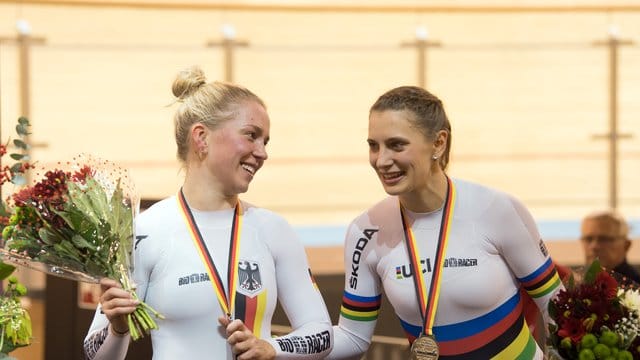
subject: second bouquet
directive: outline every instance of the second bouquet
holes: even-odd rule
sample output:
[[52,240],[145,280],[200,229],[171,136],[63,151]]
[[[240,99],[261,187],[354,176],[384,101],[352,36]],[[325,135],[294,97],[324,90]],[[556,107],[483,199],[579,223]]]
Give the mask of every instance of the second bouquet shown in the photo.
[[[84,155],[67,164],[72,169],[67,171],[58,169],[47,171],[42,179],[34,185],[26,187],[11,196],[9,226],[5,227],[2,236],[5,243],[2,256],[4,260],[56,275],[88,282],[98,282],[101,277],[108,277],[116,280],[139,301],[131,276],[133,264],[131,255],[134,241],[134,218],[138,211],[139,201],[126,171],[107,161],[95,159]],[[163,317],[141,300],[134,313],[128,316],[129,330],[134,341],[158,327],[154,319]]]

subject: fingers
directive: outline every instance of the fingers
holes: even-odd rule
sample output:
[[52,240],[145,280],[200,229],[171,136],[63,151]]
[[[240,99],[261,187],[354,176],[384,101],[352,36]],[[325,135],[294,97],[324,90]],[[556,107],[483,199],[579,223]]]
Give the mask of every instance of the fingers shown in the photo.
[[271,345],[267,342],[256,338],[251,330],[240,320],[235,320],[231,321],[221,316],[218,320],[220,324],[226,327],[227,341],[231,346],[233,353],[238,355],[237,360],[266,359],[273,359],[275,356],[275,351]]
[[130,297],[128,298],[117,297],[106,301],[101,300],[101,309],[104,314],[109,318],[120,315],[124,315],[132,313],[136,308],[139,302]]
[[236,359],[239,360],[268,360],[275,359],[276,353],[274,348],[267,342],[263,340],[254,337],[251,346],[245,351],[239,354]]
[[104,292],[113,287],[117,288],[121,288],[121,285],[116,281],[112,279],[108,278],[103,278],[100,280],[100,284],[102,292]]
[[129,292],[123,289],[117,281],[111,279],[103,278],[100,282],[102,292],[100,299],[101,310],[112,323],[115,320],[121,321],[118,318],[135,311],[136,307],[139,303],[139,301],[135,300]]
[[130,293],[120,288],[111,287],[107,290],[101,295],[100,299],[100,303],[102,307],[102,311],[106,314],[109,312],[115,311],[116,314],[126,314],[132,312],[139,303],[139,301],[135,300]]
[[258,339],[251,333],[236,331],[228,338],[228,342],[231,346],[233,353],[237,355],[237,359],[256,359],[260,358],[256,356],[257,351]]
[[241,320],[235,320],[223,319],[222,316],[219,320],[221,324],[227,323],[226,327],[227,341],[231,346],[234,354],[240,354],[246,352],[251,346],[252,339],[255,339],[252,332],[245,325]]
[[231,321],[230,319],[229,319],[225,316],[220,316],[218,319],[220,325],[222,325],[225,329]]
[[227,337],[229,338],[233,334],[237,332],[246,333],[252,334],[251,330],[249,330],[243,322],[244,321],[240,320],[237,319],[232,321],[228,320],[227,319],[228,323],[226,327]]

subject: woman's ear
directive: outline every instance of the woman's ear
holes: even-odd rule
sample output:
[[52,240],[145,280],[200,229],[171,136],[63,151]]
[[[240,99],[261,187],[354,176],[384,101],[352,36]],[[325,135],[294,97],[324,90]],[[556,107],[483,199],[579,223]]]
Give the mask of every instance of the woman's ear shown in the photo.
[[441,130],[436,133],[435,138],[433,145],[434,149],[434,156],[438,158],[439,158],[444,154],[446,149],[448,136],[448,132],[445,130]]
[[208,144],[207,140],[208,136],[208,132],[206,126],[201,123],[197,123],[192,126],[191,130],[191,134],[192,146],[195,153],[201,158],[208,153]]

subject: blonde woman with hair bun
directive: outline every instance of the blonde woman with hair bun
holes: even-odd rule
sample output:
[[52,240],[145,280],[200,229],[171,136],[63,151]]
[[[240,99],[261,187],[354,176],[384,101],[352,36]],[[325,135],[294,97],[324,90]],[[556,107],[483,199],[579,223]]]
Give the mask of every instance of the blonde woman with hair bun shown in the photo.
[[[185,170],[184,183],[175,195],[153,205],[136,219],[136,237],[134,278],[140,298],[164,315],[165,320],[158,320],[159,329],[151,331],[154,360],[193,359],[320,359],[330,351],[333,344],[331,322],[322,297],[314,284],[303,247],[290,225],[279,215],[241,200],[238,195],[247,191],[251,182],[268,158],[266,147],[270,136],[270,121],[264,102],[249,90],[238,85],[207,81],[201,69],[195,67],[181,71],[173,83],[172,91],[179,105],[174,117],[177,154]],[[100,303],[84,343],[87,359],[125,359],[130,339],[125,316],[135,309],[135,300],[112,279],[103,279]],[[287,314],[293,329],[291,333],[280,337],[271,337],[271,320],[278,300]]]

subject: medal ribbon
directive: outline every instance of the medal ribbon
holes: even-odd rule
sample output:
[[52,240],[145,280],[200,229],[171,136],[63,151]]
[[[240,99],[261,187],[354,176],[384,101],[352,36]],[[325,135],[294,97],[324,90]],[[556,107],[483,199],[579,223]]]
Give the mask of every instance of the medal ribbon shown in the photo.
[[433,336],[433,325],[435,321],[435,316],[439,298],[441,278],[453,214],[456,195],[455,187],[452,181],[447,176],[447,191],[444,204],[435,256],[433,272],[431,279],[428,295],[425,286],[425,282],[420,263],[420,258],[419,249],[417,245],[410,226],[408,223],[403,206],[400,203],[400,211],[406,243],[410,258],[410,262],[414,276],[414,284],[419,302],[421,314],[423,318],[423,334]]
[[194,244],[205,266],[215,292],[222,309],[229,319],[233,319],[232,307],[235,301],[238,273],[238,254],[240,246],[242,219],[243,213],[241,204],[239,199],[234,209],[230,238],[228,262],[227,267],[228,272],[227,281],[229,293],[225,294],[225,287],[221,277],[213,261],[191,211],[184,196],[182,189],[180,190],[179,196],[177,196],[178,204]]

